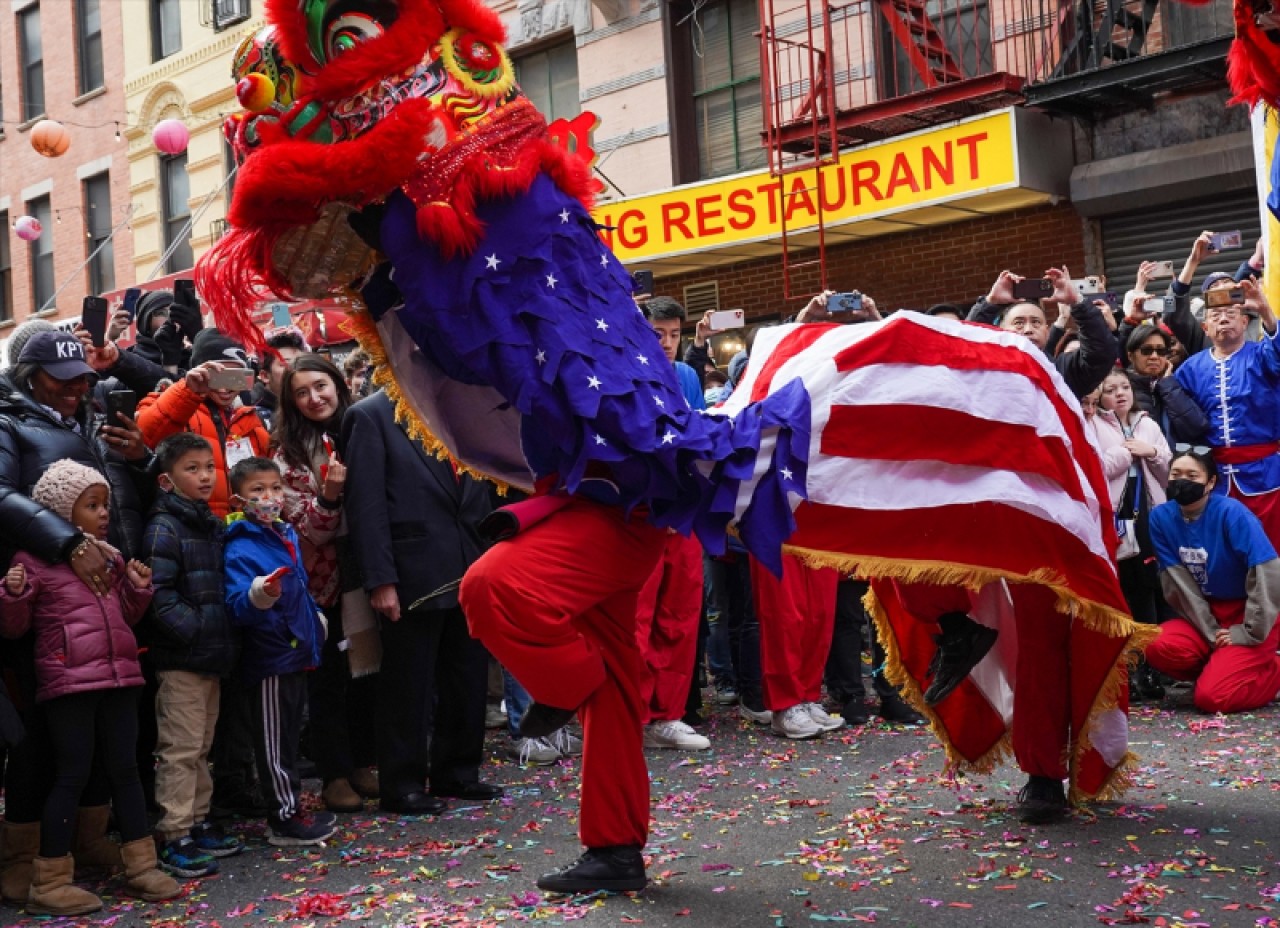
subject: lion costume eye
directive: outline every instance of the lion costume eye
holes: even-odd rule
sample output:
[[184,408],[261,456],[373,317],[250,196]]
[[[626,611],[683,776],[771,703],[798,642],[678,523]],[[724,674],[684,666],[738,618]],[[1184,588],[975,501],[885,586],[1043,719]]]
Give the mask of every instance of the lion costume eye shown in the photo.
[[380,37],[396,21],[399,11],[396,0],[307,0],[302,9],[308,25],[309,45],[318,63],[327,64],[363,43]]

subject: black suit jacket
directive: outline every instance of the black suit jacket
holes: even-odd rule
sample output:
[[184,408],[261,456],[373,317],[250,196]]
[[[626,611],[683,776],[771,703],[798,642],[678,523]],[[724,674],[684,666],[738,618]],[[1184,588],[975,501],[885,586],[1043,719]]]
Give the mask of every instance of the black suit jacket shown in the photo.
[[[431,456],[396,423],[392,401],[382,392],[353,405],[344,417],[343,430],[348,472],[344,493],[349,536],[366,591],[387,584],[395,584],[404,611],[417,599],[461,577],[486,548],[475,526],[495,507],[495,495],[489,485],[467,476],[456,477],[449,463]],[[435,597],[421,608],[426,611],[458,607],[457,590]]]

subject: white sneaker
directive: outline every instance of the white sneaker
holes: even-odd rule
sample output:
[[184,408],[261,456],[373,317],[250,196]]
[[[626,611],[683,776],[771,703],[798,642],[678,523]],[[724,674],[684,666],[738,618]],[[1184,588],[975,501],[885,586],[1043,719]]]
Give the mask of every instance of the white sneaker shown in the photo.
[[803,740],[818,737],[824,732],[810,715],[807,704],[798,704],[773,715],[771,725],[774,733],[792,740]]
[[739,713],[741,717],[757,725],[769,725],[773,718],[772,712],[766,709],[757,712],[744,704],[739,705]]
[[497,705],[489,704],[486,707],[485,720],[485,729],[498,729],[507,726],[507,715],[501,704]]
[[583,752],[583,741],[566,726],[547,736],[544,740],[557,750],[561,756],[580,756]]
[[508,749],[509,755],[521,765],[547,766],[555,764],[561,758],[561,752],[545,738],[515,738]]
[[649,748],[657,748],[687,750],[705,750],[710,748],[710,740],[696,733],[690,726],[679,720],[652,722],[644,730],[644,747]]
[[843,717],[838,715],[832,715],[826,712],[819,703],[812,702],[803,704],[807,710],[810,718],[825,732],[835,731],[845,726],[845,721]]

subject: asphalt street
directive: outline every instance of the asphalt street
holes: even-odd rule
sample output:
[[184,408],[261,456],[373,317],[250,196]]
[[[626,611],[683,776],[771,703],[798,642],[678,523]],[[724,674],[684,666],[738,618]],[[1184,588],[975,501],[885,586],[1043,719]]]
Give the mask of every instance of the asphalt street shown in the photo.
[[152,907],[107,894],[107,907],[96,916],[60,922],[30,919],[11,907],[0,909],[3,924],[141,926],[366,925],[426,926],[544,924],[797,928],[825,923],[918,926],[1122,925],[1280,927],[1280,708],[1254,714],[1229,718],[1200,716],[1189,709],[1141,708],[1132,713],[1132,738],[1143,764],[1125,801],[1092,807],[1053,827],[1022,827],[1011,814],[1021,776],[1007,767],[988,777],[944,778],[941,753],[928,730],[869,725],[810,742],[786,742],[718,708],[706,728],[713,750],[696,754],[650,750],[654,824],[647,852],[652,885],[637,896],[555,898],[535,891],[534,877],[575,858],[576,765],[522,769],[504,758],[505,733],[491,732],[485,777],[507,787],[506,799],[486,807],[457,805],[439,819],[402,819],[375,811],[343,817],[343,827],[328,847],[301,851],[269,848],[258,823],[237,824],[251,846],[213,878],[187,883],[182,899]]

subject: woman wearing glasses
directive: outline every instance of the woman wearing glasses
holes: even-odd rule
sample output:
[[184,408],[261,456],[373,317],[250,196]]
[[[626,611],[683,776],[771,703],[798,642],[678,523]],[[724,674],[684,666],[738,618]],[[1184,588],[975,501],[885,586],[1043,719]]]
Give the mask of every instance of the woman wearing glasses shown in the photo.
[[1241,502],[1213,491],[1218,479],[1217,467],[1208,448],[1179,446],[1171,463],[1167,503],[1151,510],[1150,529],[1165,597],[1178,616],[1162,624],[1158,638],[1147,648],[1145,658],[1152,667],[1176,679],[1195,682],[1194,705],[1207,713],[1249,711],[1265,705],[1280,695],[1280,624],[1275,621],[1280,608],[1280,559],[1257,518]]
[[1150,325],[1139,325],[1132,330],[1124,347],[1128,363],[1126,370],[1133,390],[1136,409],[1147,412],[1158,425],[1169,443],[1204,444],[1209,423],[1205,413],[1175,378],[1172,357],[1174,338],[1163,329]]

